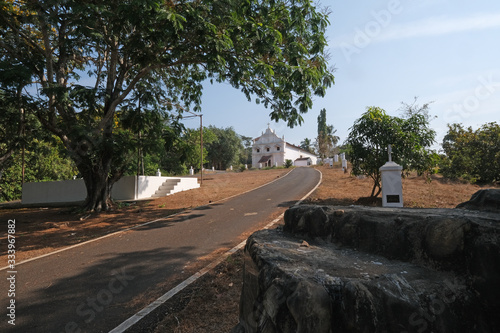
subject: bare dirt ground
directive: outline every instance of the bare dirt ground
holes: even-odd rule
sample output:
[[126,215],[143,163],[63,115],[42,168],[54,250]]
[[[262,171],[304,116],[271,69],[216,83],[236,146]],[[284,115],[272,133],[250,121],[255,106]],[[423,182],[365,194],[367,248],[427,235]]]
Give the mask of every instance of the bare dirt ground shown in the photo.
[[[71,245],[75,244],[191,208],[208,204],[252,189],[285,175],[289,170],[278,169],[261,171],[247,171],[239,173],[206,174],[201,188],[150,201],[117,204],[112,211],[99,214],[84,215],[73,207],[57,208],[26,208],[8,209],[2,208],[0,212],[2,223],[7,223],[8,219],[16,219],[16,243],[19,247],[16,258],[18,262]],[[155,332],[193,333],[198,332],[227,332],[238,323],[238,307],[242,281],[243,254],[238,251],[209,273],[168,301],[164,318],[157,326]],[[466,201],[479,189],[493,186],[480,186],[448,181],[439,176],[432,176],[431,181],[423,177],[411,176],[403,180],[403,193],[405,207],[432,208],[451,208],[462,202]],[[368,200],[373,182],[367,178],[362,179],[344,174],[338,166],[333,168],[325,167],[317,167],[323,174],[322,185],[303,203],[341,205],[361,204],[368,205],[380,205],[380,200]],[[0,236],[0,266],[6,266],[6,234],[5,230]]]
[[[418,208],[453,208],[460,203],[469,200],[472,194],[483,188],[488,188],[493,186],[481,186],[445,179],[441,176],[437,175],[433,175],[429,178],[422,176],[411,175],[403,180],[403,198],[405,207]],[[305,203],[333,205],[350,205],[354,204],[369,205],[376,205],[381,206],[381,198],[374,200],[369,200],[373,184],[372,178],[358,177],[354,177],[349,174],[344,174],[340,168],[318,167],[323,175],[323,180],[322,184],[309,198]]]

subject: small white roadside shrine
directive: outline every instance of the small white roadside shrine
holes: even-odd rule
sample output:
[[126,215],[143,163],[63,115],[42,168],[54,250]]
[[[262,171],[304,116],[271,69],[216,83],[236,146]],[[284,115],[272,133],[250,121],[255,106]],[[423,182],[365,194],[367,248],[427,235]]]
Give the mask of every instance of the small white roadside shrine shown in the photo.
[[381,173],[382,187],[382,207],[403,207],[403,203],[402,182],[401,175],[402,167],[394,162],[392,160],[392,149],[390,144],[388,148],[389,156],[389,160],[386,164],[379,168]]
[[286,160],[292,160],[294,166],[305,166],[317,164],[318,157],[311,153],[285,141],[284,135],[280,138],[275,131],[270,128],[268,123],[268,129],[259,137],[253,140],[252,151],[252,167],[257,168],[277,166],[283,166]]

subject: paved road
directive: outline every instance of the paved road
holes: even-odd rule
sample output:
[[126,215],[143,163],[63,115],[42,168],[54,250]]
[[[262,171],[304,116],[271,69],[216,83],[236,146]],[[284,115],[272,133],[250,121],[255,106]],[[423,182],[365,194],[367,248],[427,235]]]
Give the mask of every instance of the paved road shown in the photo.
[[187,263],[195,263],[202,257],[220,248],[229,248],[237,245],[242,234],[253,230],[280,207],[288,207],[308,193],[320,180],[319,172],[310,168],[297,168],[287,175],[263,187],[228,200],[193,210],[188,213],[169,218],[132,230],[17,266],[15,298],[16,314],[15,326],[9,325],[6,313],[9,276],[6,270],[0,271],[1,314],[0,332],[108,332],[142,308],[145,298],[155,299],[163,294],[181,280],[189,276],[183,270]]

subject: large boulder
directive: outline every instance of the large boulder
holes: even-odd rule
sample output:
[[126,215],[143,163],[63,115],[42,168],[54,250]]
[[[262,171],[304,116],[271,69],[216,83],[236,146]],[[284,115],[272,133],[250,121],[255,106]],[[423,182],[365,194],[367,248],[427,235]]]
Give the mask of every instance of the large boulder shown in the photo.
[[484,189],[478,191],[474,193],[469,201],[460,204],[456,207],[471,210],[489,211],[492,212],[500,213],[500,189]]
[[306,206],[291,207],[285,214],[285,225],[282,229],[258,231],[247,240],[243,287],[240,305],[240,322],[232,332],[250,333],[257,332],[450,332],[468,331],[495,332],[500,331],[500,231],[499,214],[453,209],[396,209],[357,207]]

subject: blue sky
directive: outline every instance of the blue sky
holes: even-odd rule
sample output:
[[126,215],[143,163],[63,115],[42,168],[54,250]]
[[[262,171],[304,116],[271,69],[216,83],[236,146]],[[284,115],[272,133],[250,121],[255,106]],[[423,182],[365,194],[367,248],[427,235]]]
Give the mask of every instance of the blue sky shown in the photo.
[[[268,123],[291,144],[299,144],[305,138],[315,139],[317,133],[317,117],[322,107],[327,109],[327,123],[334,125],[341,140],[345,140],[354,121],[359,118],[368,106],[379,106],[395,117],[400,115],[401,102],[411,103],[416,96],[419,104],[433,101],[430,108],[430,114],[438,117],[431,122],[431,126],[437,133],[437,144],[432,148],[439,149],[448,123],[459,123],[476,128],[485,123],[500,120],[500,1],[440,0],[382,0],[330,1],[324,0],[322,4],[330,6],[331,12],[329,19],[331,24],[327,32],[331,57],[330,64],[336,67],[334,86],[328,90],[325,98],[315,98],[313,109],[306,114],[302,126],[289,129],[284,122],[275,123],[269,119],[270,110],[247,100],[241,92],[225,84],[205,85],[202,109],[204,125],[213,125],[219,127],[233,127],[238,134],[257,138],[266,128]],[[185,120],[186,127],[195,127],[199,125],[199,120]]]

